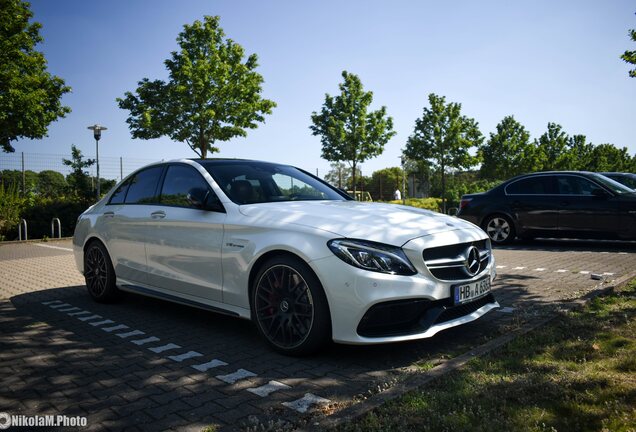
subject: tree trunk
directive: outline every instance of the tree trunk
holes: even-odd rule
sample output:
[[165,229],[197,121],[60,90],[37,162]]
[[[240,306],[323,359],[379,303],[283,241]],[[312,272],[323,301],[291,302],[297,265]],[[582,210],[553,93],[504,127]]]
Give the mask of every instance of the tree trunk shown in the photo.
[[353,192],[353,196],[355,200],[356,198],[356,161],[354,160],[352,164],[352,174]]

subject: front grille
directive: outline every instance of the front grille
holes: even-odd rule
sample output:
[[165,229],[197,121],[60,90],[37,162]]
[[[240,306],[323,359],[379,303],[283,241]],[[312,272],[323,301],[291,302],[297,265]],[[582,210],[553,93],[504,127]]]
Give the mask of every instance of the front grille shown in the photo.
[[[440,280],[447,281],[451,281],[464,280],[472,278],[484,271],[490,262],[491,256],[491,250],[489,242],[486,238],[485,240],[448,245],[426,249],[423,252],[423,258],[426,265],[431,274]],[[471,246],[476,247],[479,253],[479,265],[477,271],[472,274],[468,271],[466,264],[467,258],[467,252]]]
[[367,311],[358,326],[357,333],[362,337],[381,337],[400,336],[421,333],[425,331],[433,325],[443,323],[470,314],[484,306],[496,301],[491,293],[484,297],[469,303],[453,306],[451,299],[432,301],[421,299],[412,299],[392,301],[376,304]]

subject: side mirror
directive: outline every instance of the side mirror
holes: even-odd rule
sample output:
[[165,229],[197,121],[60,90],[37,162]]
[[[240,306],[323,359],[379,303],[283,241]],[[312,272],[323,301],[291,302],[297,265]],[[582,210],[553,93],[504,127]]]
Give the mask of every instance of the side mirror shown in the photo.
[[[225,212],[224,207],[215,195],[211,194],[210,190],[206,188],[193,188],[188,191],[187,198],[188,202],[194,207],[203,210],[215,211],[220,212]],[[210,199],[213,197],[215,199]]]
[[187,200],[192,206],[196,208],[203,209],[206,201],[209,194],[209,190],[202,188],[193,188],[188,191]]

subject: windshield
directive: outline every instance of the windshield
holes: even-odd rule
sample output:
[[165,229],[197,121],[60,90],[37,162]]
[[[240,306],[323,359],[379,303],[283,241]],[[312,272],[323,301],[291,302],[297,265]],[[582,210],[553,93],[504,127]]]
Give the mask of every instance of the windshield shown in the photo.
[[616,181],[605,176],[600,174],[592,173],[595,180],[605,186],[613,192],[617,194],[634,193],[634,190]]
[[607,177],[620,183],[632,189],[636,189],[636,175],[632,174],[615,174],[609,173],[607,174],[602,174]]
[[349,200],[345,195],[321,180],[295,167],[264,162],[216,160],[209,161],[199,160],[198,162],[208,171],[229,198],[237,204],[248,204],[288,201],[325,200]]

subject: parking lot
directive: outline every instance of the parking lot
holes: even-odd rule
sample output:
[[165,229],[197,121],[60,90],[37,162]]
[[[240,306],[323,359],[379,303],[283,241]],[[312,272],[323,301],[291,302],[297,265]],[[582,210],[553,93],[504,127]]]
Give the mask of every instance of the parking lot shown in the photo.
[[298,359],[273,353],[258,336],[250,322],[131,294],[115,305],[94,304],[85,292],[83,277],[76,271],[69,240],[56,242],[0,245],[0,376],[3,384],[0,390],[0,412],[27,415],[61,414],[86,417],[89,430],[201,429],[212,424],[227,430],[264,426],[282,429],[320,420],[416,374],[426,374],[430,368],[553,312],[565,301],[577,299],[636,271],[636,244],[626,243],[546,240],[520,243],[495,250],[498,276],[493,290],[501,308],[470,324],[443,332],[430,339],[400,344],[362,347],[334,345],[319,355]]

